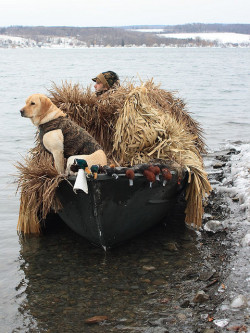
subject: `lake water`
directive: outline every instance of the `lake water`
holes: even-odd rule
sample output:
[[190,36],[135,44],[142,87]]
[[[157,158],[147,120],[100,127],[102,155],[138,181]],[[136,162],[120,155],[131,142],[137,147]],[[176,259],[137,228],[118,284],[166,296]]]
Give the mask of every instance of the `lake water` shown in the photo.
[[[155,83],[161,83],[162,88],[172,91],[178,91],[178,95],[184,99],[193,117],[200,122],[205,132],[205,138],[209,151],[221,150],[237,142],[238,149],[244,146],[245,155],[249,154],[250,132],[250,49],[184,48],[93,48],[63,50],[41,49],[0,49],[0,110],[1,114],[0,135],[0,154],[1,158],[0,181],[0,210],[1,216],[0,231],[0,256],[1,260],[0,283],[1,298],[0,313],[0,332],[112,332],[110,327],[83,328],[83,319],[98,314],[109,315],[113,313],[123,323],[136,327],[136,319],[138,315],[139,327],[150,313],[150,303],[144,308],[138,302],[143,298],[138,280],[144,272],[137,272],[137,265],[154,261],[159,278],[170,273],[161,269],[162,262],[171,262],[177,260],[172,258],[162,258],[162,250],[156,246],[162,242],[162,234],[156,232],[153,243],[146,237],[138,240],[128,246],[106,255],[66,229],[56,234],[52,232],[45,237],[22,240],[16,233],[19,204],[19,195],[15,196],[16,186],[13,182],[15,170],[13,164],[24,156],[29,148],[33,146],[35,128],[28,119],[21,118],[19,112],[27,97],[34,93],[46,93],[53,81],[58,85],[65,80],[85,86],[91,84],[91,78],[102,71],[113,70],[119,74],[121,81],[132,78],[136,81],[154,78]],[[179,268],[184,264],[185,251],[178,253]],[[113,279],[116,287],[107,304],[105,302],[113,285]],[[200,256],[192,249],[193,260],[198,262]],[[125,305],[138,312],[127,311]]]

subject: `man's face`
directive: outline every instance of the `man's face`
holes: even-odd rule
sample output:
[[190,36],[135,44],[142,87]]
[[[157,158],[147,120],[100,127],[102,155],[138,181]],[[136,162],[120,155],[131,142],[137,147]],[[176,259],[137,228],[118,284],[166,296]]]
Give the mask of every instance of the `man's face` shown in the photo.
[[96,84],[94,86],[96,92],[101,92],[99,91],[107,90],[105,87],[104,89],[104,85],[100,82],[96,82]]

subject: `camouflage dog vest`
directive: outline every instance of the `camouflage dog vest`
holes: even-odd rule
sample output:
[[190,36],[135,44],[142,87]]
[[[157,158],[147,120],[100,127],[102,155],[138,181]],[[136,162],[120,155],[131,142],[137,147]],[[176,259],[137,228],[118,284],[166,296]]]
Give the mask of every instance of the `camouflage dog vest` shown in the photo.
[[65,117],[59,117],[39,126],[39,139],[44,148],[46,149],[43,144],[43,136],[47,133],[51,131],[61,129],[64,139],[64,157],[67,158],[73,155],[79,155],[84,154],[89,155],[102,148],[92,136],[84,129],[72,121]]

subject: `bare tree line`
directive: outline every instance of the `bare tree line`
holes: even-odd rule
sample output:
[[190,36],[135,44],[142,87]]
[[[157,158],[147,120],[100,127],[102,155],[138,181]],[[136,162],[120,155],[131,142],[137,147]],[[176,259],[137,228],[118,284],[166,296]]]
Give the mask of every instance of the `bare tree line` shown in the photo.
[[[138,46],[143,45],[147,46],[170,45],[175,45],[179,46],[183,45],[192,44],[199,46],[210,46],[216,44],[216,42],[202,40],[198,38],[194,39],[183,39],[160,37],[152,33],[147,33],[128,30],[130,29],[149,28],[149,26],[123,27],[114,28],[112,27],[98,27],[94,28],[74,27],[49,27],[39,26],[35,27],[21,26],[12,26],[0,28],[0,34],[5,35],[27,38],[34,40],[38,43],[45,43],[49,38],[54,37],[63,38],[61,37],[75,38],[80,42],[84,42],[88,46],[92,45],[115,46],[135,45]],[[250,32],[250,24],[229,25],[219,24],[201,24],[198,23],[175,26],[162,26],[163,33],[184,32],[226,32],[238,32],[245,33]],[[159,28],[159,26],[150,26],[151,28],[155,27]]]

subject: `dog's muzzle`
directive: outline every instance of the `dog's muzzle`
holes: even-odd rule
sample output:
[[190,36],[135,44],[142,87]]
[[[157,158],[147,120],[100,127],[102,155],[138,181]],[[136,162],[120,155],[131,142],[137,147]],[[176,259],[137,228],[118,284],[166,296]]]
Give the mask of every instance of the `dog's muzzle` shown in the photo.
[[20,111],[21,116],[24,117],[24,110],[22,108]]

